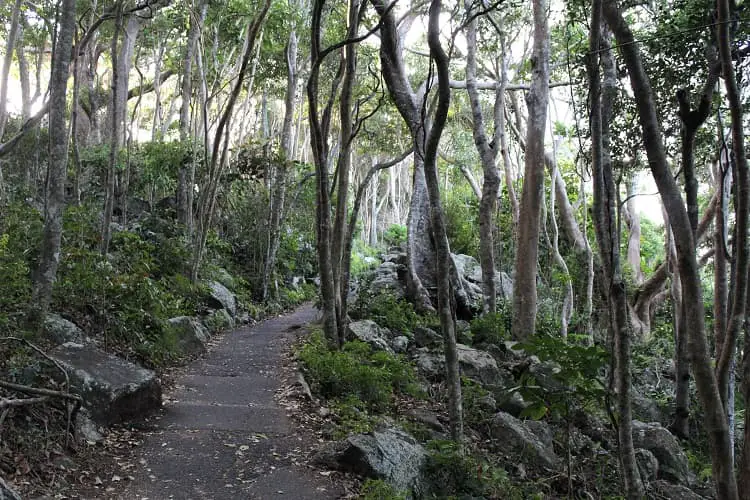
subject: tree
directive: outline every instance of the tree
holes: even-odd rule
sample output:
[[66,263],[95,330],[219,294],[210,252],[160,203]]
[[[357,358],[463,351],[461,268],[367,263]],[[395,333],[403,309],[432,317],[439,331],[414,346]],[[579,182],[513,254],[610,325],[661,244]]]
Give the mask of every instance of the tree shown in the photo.
[[66,108],[67,86],[76,20],[75,14],[76,0],[63,0],[55,44],[50,84],[49,125],[50,134],[49,147],[49,161],[45,194],[44,226],[38,267],[35,271],[32,305],[32,320],[39,320],[49,307],[52,293],[52,287],[55,281],[61,253],[62,219],[64,204],[64,190],[67,173],[68,147],[68,128],[66,122]]
[[515,338],[525,339],[534,334],[537,308],[537,289],[536,285],[537,273],[538,245],[540,230],[540,218],[543,196],[545,157],[544,141],[546,125],[549,84],[549,34],[547,20],[546,2],[542,0],[533,0],[534,34],[532,59],[532,79],[531,86],[526,98],[529,113],[527,130],[523,187],[520,205],[520,213],[515,262],[515,276],[513,302],[513,323],[512,330]]

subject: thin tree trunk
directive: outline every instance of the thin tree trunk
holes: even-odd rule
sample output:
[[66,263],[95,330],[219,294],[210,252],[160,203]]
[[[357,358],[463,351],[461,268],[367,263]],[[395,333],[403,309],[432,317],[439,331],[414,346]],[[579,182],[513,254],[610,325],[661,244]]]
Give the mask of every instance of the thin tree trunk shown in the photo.
[[643,282],[644,278],[643,272],[641,268],[641,261],[640,240],[641,236],[640,215],[636,213],[635,200],[637,185],[637,175],[632,175],[634,176],[626,182],[626,194],[627,200],[623,211],[628,229],[627,262],[630,268],[635,284],[639,285]]
[[683,289],[683,300],[687,313],[687,320],[691,327],[689,331],[689,344],[692,357],[692,366],[698,393],[704,413],[704,423],[710,444],[714,478],[718,497],[724,500],[738,499],[737,484],[733,474],[732,458],[726,413],[722,402],[721,393],[713,369],[706,342],[703,298],[695,251],[693,232],[679,189],[669,169],[650,82],[643,66],[639,47],[614,0],[604,0],[604,17],[614,33],[626,64],[635,99],[649,165],[665,208],[668,214],[675,239],[679,268]]
[[533,52],[531,60],[532,72],[532,84],[526,99],[529,112],[526,143],[525,172],[520,208],[520,217],[516,247],[513,316],[512,332],[516,339],[525,339],[534,335],[537,309],[537,289],[536,284],[541,205],[543,200],[543,187],[545,151],[544,147],[549,87],[549,34],[547,22],[547,5],[545,0],[533,0],[534,33]]
[[7,121],[7,106],[8,84],[10,69],[13,59],[13,55],[20,27],[19,18],[23,0],[16,0],[12,11],[10,28],[6,42],[6,50],[3,62],[2,74],[0,74],[0,142],[2,142]]
[[38,266],[35,273],[31,311],[32,320],[39,320],[49,308],[61,253],[62,222],[64,205],[64,191],[67,173],[68,147],[68,128],[66,124],[66,104],[67,86],[75,26],[76,0],[63,0],[61,6],[57,42],[55,46],[50,84],[49,143],[49,162],[47,175],[43,233]]
[[[617,195],[612,168],[609,125],[612,107],[617,94],[617,78],[614,60],[608,39],[602,36],[602,4],[600,0],[595,0],[592,9],[592,16],[587,67],[591,100],[592,174],[594,185],[594,222],[605,281],[604,287],[609,307],[610,327],[613,339],[614,377],[617,396],[619,453],[625,496],[634,500],[643,498],[644,490],[635,456],[632,435],[632,427],[630,353],[630,326],[626,290],[621,271],[619,228],[616,217],[617,211]],[[599,63],[603,69],[603,84],[600,76]]]
[[430,5],[428,31],[428,42],[431,58],[434,62],[437,70],[438,84],[438,100],[434,118],[425,149],[424,169],[431,210],[431,220],[434,233],[437,258],[438,309],[444,341],[446,375],[449,397],[449,415],[452,440],[462,449],[463,431],[462,399],[455,326],[455,316],[452,306],[451,279],[452,261],[440,197],[437,163],[437,154],[439,143],[447,118],[450,103],[449,60],[440,43],[440,24],[441,0],[432,0]]

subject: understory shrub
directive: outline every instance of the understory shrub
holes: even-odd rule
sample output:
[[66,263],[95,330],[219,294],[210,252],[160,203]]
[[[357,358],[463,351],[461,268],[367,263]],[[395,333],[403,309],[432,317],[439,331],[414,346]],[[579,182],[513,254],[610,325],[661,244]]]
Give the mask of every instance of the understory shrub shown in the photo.
[[388,328],[395,332],[403,333],[408,335],[412,333],[415,328],[424,324],[429,321],[429,318],[425,318],[416,313],[411,303],[404,299],[398,299],[393,294],[387,293],[383,293],[374,296],[369,301],[361,301],[366,310],[359,313],[360,317],[371,319],[379,325],[383,327]]
[[382,480],[367,479],[363,485],[359,495],[360,500],[406,500],[408,497],[406,493],[398,491],[392,486],[386,482]]
[[510,316],[502,310],[494,313],[489,313],[476,318],[471,323],[470,330],[474,344],[494,344],[498,345],[510,338],[509,331]]
[[416,394],[416,378],[413,367],[401,356],[397,356],[381,351],[373,351],[369,345],[360,341],[347,342],[341,350],[332,349],[320,331],[312,333],[299,352],[299,357],[315,390],[326,399],[344,399],[355,395],[371,411],[385,411],[391,406],[394,393]]

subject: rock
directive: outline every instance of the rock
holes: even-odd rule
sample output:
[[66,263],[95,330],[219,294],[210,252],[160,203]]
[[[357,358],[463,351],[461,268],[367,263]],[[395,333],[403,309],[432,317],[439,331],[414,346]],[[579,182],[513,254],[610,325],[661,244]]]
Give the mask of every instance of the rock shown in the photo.
[[645,423],[633,420],[633,442],[635,448],[642,448],[654,454],[659,463],[658,478],[679,484],[687,484],[691,482],[691,476],[689,472],[688,461],[676,437],[658,423]]
[[109,425],[140,417],[161,406],[161,388],[154,372],[107,353],[93,346],[70,343],[66,343],[52,350],[49,355],[67,371],[74,392],[82,396],[84,407],[90,411],[92,420],[100,425]]
[[516,455],[524,461],[539,467],[554,469],[558,463],[558,458],[551,447],[546,445],[531,429],[527,424],[507,413],[499,412],[493,417],[490,431],[493,438],[495,438],[498,450],[508,455]]
[[476,403],[480,409],[488,413],[494,413],[497,409],[497,403],[493,395],[489,393],[485,394],[476,401]]
[[408,337],[404,336],[396,336],[391,342],[391,346],[394,352],[402,354],[406,352],[408,348],[409,341]]
[[545,447],[549,449],[553,449],[553,440],[554,436],[552,431],[547,423],[542,421],[533,420],[523,421],[529,429],[537,436]]
[[400,266],[407,266],[408,262],[407,260],[408,258],[407,253],[399,247],[390,247],[388,252],[383,258],[383,262],[391,262],[396,264]]
[[435,431],[440,432],[445,432],[445,428],[439,420],[437,415],[429,410],[418,408],[415,408],[406,410],[406,415],[414,420],[423,424]]
[[649,482],[656,480],[658,473],[659,464],[657,459],[654,454],[645,449],[639,448],[635,450],[636,460],[642,481]]
[[504,390],[498,399],[498,409],[499,409],[516,417],[520,417],[522,413],[530,404],[524,400],[521,394],[517,391],[513,391],[509,393]]
[[[471,348],[463,344],[457,344],[459,363],[461,374],[486,385],[504,386],[506,382],[500,371],[494,358],[487,352]],[[444,376],[444,356],[442,352],[430,350],[426,348],[419,348],[414,359],[417,367],[427,378],[438,379]]]
[[393,349],[389,345],[388,340],[389,334],[388,330],[379,326],[378,324],[371,320],[364,320],[349,323],[348,328],[349,337],[365,342],[377,350],[393,353]]
[[633,416],[636,420],[651,422],[662,422],[662,414],[657,404],[654,399],[635,393],[633,393],[631,401]]
[[507,273],[503,272],[496,272],[495,276],[496,294],[498,297],[505,301],[512,300],[513,294],[513,280]]
[[400,299],[405,296],[405,285],[399,276],[405,269],[403,265],[393,261],[385,261],[376,268],[374,272],[374,277],[369,288],[371,294],[376,295],[384,293],[389,293]]
[[443,341],[442,336],[433,330],[425,327],[417,326],[414,330],[414,340],[417,347],[424,348],[422,347],[430,348],[442,346]]
[[685,486],[677,484],[674,484],[664,480],[660,480],[649,483],[652,495],[650,498],[657,498],[665,500],[704,500],[704,498]]
[[482,276],[481,267],[478,261],[472,256],[461,254],[451,254],[457,270],[458,274],[468,281],[476,284],[482,282]]
[[179,354],[183,356],[206,352],[206,346],[210,337],[208,332],[200,322],[196,318],[184,316],[168,319],[168,322],[176,336],[176,346]]
[[83,408],[77,413],[75,424],[75,435],[88,444],[98,444],[104,440],[104,438],[96,424],[91,419],[90,414],[87,409]]
[[0,500],[22,500],[20,495],[6,483],[2,477],[0,477]]
[[422,469],[428,456],[426,451],[411,435],[391,427],[365,434],[351,435],[345,440],[329,444],[316,454],[313,460],[319,464],[339,470],[354,472],[368,477],[384,480],[398,491],[420,490],[422,482]]
[[210,333],[213,334],[230,329],[234,327],[235,321],[226,309],[218,309],[210,312],[203,320],[203,324]]
[[88,340],[84,332],[72,322],[67,320],[56,314],[47,314],[44,319],[43,326],[45,336],[53,342],[58,345],[68,342],[83,343]]
[[236,289],[236,283],[234,278],[226,269],[222,268],[216,268],[212,273],[213,278],[219,283],[228,289],[232,291]]
[[534,378],[539,386],[549,392],[557,393],[566,390],[565,386],[556,376],[561,370],[560,366],[557,363],[550,361],[532,363],[529,367],[529,372]]
[[212,281],[208,283],[208,285],[211,291],[210,296],[210,304],[215,307],[226,309],[233,318],[236,314],[237,310],[236,305],[236,299],[233,293],[228,290],[224,285],[216,281]]

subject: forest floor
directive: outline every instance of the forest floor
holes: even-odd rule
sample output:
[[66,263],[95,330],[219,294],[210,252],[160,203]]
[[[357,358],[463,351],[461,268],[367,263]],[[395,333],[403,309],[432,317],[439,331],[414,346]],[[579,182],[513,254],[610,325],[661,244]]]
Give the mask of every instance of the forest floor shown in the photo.
[[114,466],[95,488],[77,492],[83,498],[132,499],[271,499],[310,500],[338,498],[346,494],[329,472],[312,469],[306,465],[310,453],[316,446],[315,437],[290,418],[295,408],[281,406],[280,401],[293,383],[294,371],[289,362],[288,348],[305,324],[315,319],[317,311],[307,304],[289,314],[235,330],[215,339],[206,356],[181,369],[175,376],[174,385],[164,396],[164,406],[159,415],[149,419],[143,428],[128,434],[128,440],[135,444],[121,454],[110,457]]

